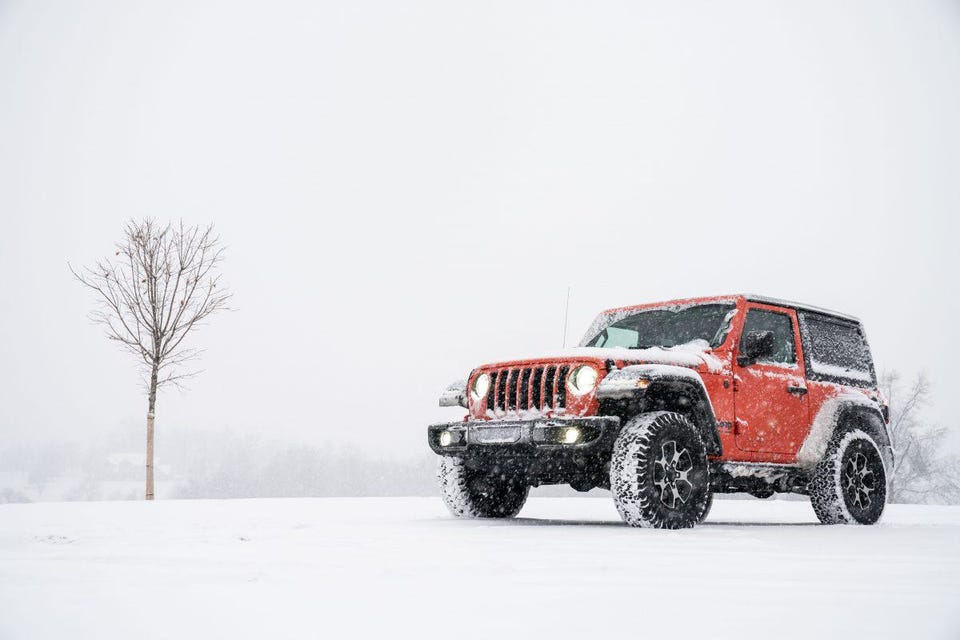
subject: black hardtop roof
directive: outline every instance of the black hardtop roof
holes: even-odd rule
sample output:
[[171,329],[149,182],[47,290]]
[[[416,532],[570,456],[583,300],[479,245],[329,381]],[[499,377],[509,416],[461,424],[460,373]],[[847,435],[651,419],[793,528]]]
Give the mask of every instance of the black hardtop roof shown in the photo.
[[761,295],[749,294],[744,294],[745,300],[767,304],[785,307],[800,311],[808,311],[817,313],[859,324],[861,323],[858,317],[811,305],[784,300]]

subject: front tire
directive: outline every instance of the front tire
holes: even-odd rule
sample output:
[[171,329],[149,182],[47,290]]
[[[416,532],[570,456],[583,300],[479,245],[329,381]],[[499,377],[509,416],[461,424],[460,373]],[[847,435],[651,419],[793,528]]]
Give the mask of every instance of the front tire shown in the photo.
[[631,526],[669,529],[691,528],[705,518],[712,502],[706,449],[698,430],[685,416],[671,412],[652,412],[635,417],[624,426],[615,444],[611,462],[610,483],[616,507],[623,520]]
[[886,488],[887,483],[886,470],[880,450],[871,436],[862,430],[852,430],[837,433],[831,441],[823,458],[816,468],[809,486],[811,503],[818,518],[823,524],[874,524],[879,520],[884,510],[887,495]]
[[495,469],[471,469],[462,458],[441,456],[438,466],[437,474],[443,500],[448,509],[454,516],[464,518],[511,518],[517,515],[526,501],[529,491],[529,485]]

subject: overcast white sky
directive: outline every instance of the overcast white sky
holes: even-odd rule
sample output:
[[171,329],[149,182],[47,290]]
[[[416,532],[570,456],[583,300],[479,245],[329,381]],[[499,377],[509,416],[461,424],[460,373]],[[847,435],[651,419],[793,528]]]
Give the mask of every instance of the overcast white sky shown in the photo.
[[68,274],[67,261],[83,265],[109,253],[125,218],[146,216],[216,224],[230,249],[224,272],[235,293],[235,312],[215,318],[196,338],[207,350],[190,391],[162,394],[158,410],[159,456],[165,428],[233,429],[306,442],[366,442],[385,454],[421,451],[427,422],[460,415],[435,408],[439,391],[481,361],[560,347],[566,286],[571,285],[570,332],[575,340],[601,308],[690,295],[750,291],[837,308],[863,318],[879,367],[928,372],[935,383],[933,415],[954,428],[958,385],[957,215],[960,210],[960,2],[391,2],[123,2],[0,2],[0,444],[76,440],[118,428],[142,431],[145,406],[133,363],[85,319],[93,300]]

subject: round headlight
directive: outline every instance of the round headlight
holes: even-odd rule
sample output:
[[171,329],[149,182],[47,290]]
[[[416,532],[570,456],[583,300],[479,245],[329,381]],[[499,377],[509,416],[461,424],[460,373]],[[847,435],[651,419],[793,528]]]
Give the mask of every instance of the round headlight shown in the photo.
[[471,387],[471,395],[474,400],[479,400],[485,397],[490,387],[490,377],[487,373],[482,373],[475,378]]
[[598,376],[597,370],[588,365],[579,365],[568,376],[567,383],[569,391],[575,395],[582,396],[592,391],[596,387]]

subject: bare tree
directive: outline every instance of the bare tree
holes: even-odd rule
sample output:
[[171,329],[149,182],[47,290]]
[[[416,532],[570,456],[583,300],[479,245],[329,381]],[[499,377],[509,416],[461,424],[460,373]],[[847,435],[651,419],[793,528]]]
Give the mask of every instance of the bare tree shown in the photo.
[[184,227],[183,223],[162,225],[148,219],[143,221],[129,221],[124,228],[124,237],[116,246],[115,256],[98,261],[95,266],[71,271],[80,282],[98,293],[98,307],[91,315],[91,320],[106,327],[107,337],[135,356],[143,368],[148,399],[146,458],[146,500],[154,499],[154,421],[158,389],[168,384],[179,385],[186,378],[200,372],[183,370],[183,365],[196,358],[201,351],[188,345],[185,339],[211,314],[225,309],[231,294],[220,285],[219,267],[225,250],[212,227]]
[[895,457],[890,489],[890,502],[931,503],[955,503],[960,501],[960,459],[950,452],[946,429],[928,424],[923,420],[922,409],[927,403],[929,392],[929,383],[923,374],[918,375],[910,385],[904,386],[898,372],[893,371],[884,373],[881,379],[881,387],[889,402],[890,412],[889,426]]

